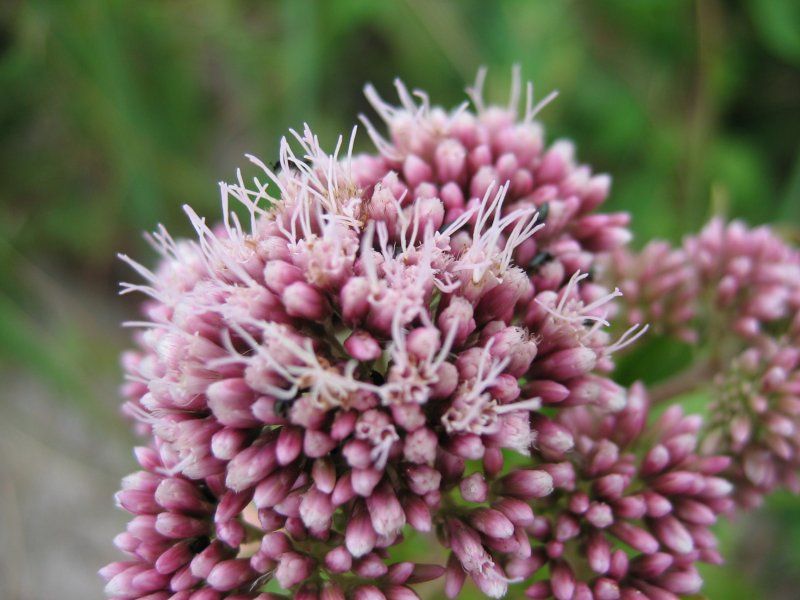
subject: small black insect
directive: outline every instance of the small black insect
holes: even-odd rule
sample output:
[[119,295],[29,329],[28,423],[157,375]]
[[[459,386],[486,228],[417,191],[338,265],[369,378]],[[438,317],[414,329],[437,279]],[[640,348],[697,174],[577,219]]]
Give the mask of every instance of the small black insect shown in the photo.
[[548,262],[554,258],[550,252],[546,251],[542,251],[537,253],[529,263],[529,267],[534,269],[539,267]]
[[190,545],[189,548],[193,554],[198,554],[202,552],[205,548],[209,546],[210,542],[209,538],[206,536],[202,536],[193,541]]
[[537,219],[539,223],[545,223],[549,214],[550,205],[549,202],[544,202],[538,209],[538,219]]
[[284,418],[288,417],[289,411],[293,403],[293,400],[276,400],[273,411],[276,415]]

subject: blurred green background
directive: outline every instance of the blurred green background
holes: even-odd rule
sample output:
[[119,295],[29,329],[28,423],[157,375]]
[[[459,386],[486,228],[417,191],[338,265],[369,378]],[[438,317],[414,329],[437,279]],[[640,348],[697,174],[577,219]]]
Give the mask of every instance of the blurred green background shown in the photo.
[[[540,1],[434,0],[238,1],[6,0],[0,4],[0,385],[0,597],[11,599],[100,597],[95,570],[115,554],[109,540],[125,521],[110,497],[121,475],[133,468],[130,433],[117,416],[117,354],[127,341],[117,322],[134,314],[136,299],[116,297],[116,281],[130,275],[115,258],[116,251],[152,258],[139,234],[161,221],[177,234],[189,233],[179,205],[188,202],[207,215],[218,215],[216,181],[232,177],[247,151],[274,161],[280,135],[307,120],[328,146],[368,108],[360,89],[369,80],[389,97],[394,76],[427,90],[435,101],[451,107],[464,99],[463,90],[481,64],[490,67],[489,95],[505,101],[512,63],[518,61],[541,95],[556,88],[562,95],[540,115],[551,137],[568,136],[578,142],[579,158],[615,176],[611,208],[631,211],[637,243],[657,235],[673,239],[698,228],[713,210],[754,222],[777,222],[793,237],[800,222],[800,3],[795,0],[670,0]],[[800,500],[780,496],[756,514],[719,529],[731,560],[725,567],[706,569],[708,598],[796,598],[800,583]]]

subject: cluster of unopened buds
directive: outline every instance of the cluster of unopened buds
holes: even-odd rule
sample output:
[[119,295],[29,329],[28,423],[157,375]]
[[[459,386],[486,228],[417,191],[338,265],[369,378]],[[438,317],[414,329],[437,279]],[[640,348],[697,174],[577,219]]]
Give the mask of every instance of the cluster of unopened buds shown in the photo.
[[[369,86],[366,95],[388,130],[386,137],[362,117],[377,153],[353,154],[355,133],[326,154],[308,127],[283,140],[275,168],[249,157],[263,175],[222,185],[223,222],[212,226],[187,207],[197,240],[175,240],[162,227],[148,238],[163,257],[154,271],[122,256],[144,280],[122,288],[147,294],[142,321],[133,322],[138,349],[123,355],[125,411],[148,442],[135,453],[142,470],[125,478],[116,502],[134,516],[114,544],[129,557],[101,569],[108,597],[123,600],[313,599],[404,600],[437,588],[455,599],[469,579],[487,597],[582,599],[671,599],[696,593],[702,585],[697,562],[721,562],[711,524],[780,484],[796,487],[800,445],[800,257],[768,230],[715,222],[676,251],[663,243],[632,254],[627,214],[596,212],[609,193],[610,178],[577,163],[569,141],[546,145],[536,115],[550,97],[537,104],[515,70],[509,105],[484,105],[482,72],[469,94],[472,101],[448,112],[398,82],[399,106],[388,104]],[[673,406],[650,419],[651,398],[642,383],[626,389],[612,380],[614,354],[625,350],[645,332],[649,320],[655,332],[734,353],[704,356],[692,382],[717,389],[707,422]],[[631,327],[618,334],[611,326],[628,319]],[[415,561],[401,560],[410,544]]]

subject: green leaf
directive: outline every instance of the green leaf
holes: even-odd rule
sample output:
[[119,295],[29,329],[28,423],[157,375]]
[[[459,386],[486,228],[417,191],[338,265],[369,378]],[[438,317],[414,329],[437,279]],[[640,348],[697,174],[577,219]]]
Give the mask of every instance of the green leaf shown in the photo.
[[756,28],[765,43],[771,50],[784,59],[800,65],[800,3],[795,0],[750,0],[747,5]]

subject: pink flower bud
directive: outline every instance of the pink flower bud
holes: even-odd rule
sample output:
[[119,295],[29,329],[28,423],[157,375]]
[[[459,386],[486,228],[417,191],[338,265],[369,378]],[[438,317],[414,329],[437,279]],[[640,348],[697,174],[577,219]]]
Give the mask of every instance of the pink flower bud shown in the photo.
[[386,600],[386,596],[376,587],[371,585],[361,585],[355,589],[353,596],[353,600]]
[[545,600],[552,597],[550,582],[546,581],[537,581],[525,589],[525,597],[534,600]]
[[645,499],[642,495],[632,495],[621,498],[614,502],[614,512],[621,518],[632,520],[640,519],[647,513],[648,509],[647,503]]
[[449,181],[443,185],[440,191],[440,197],[444,205],[447,210],[461,209],[465,206],[464,196],[461,187],[453,181]]
[[625,477],[617,473],[613,473],[599,478],[595,481],[592,487],[596,494],[604,498],[611,500],[615,500],[621,498],[624,492],[626,485]]
[[505,570],[508,577],[514,579],[527,579],[543,567],[546,561],[545,557],[540,553],[536,553],[526,558],[512,558],[505,564]]
[[287,313],[291,316],[303,318],[315,321],[322,320],[328,312],[329,308],[324,297],[316,288],[302,281],[298,281],[291,284],[285,288],[281,296],[281,300],[285,307]]
[[381,356],[382,352],[380,345],[369,333],[363,330],[356,330],[345,341],[343,345],[348,354],[359,361],[366,362],[377,359]]
[[289,589],[309,578],[314,567],[314,562],[312,558],[295,552],[287,552],[280,556],[277,568],[275,572],[275,578],[283,589]]
[[473,434],[458,434],[452,437],[447,447],[448,451],[459,457],[469,460],[478,460],[482,458],[484,453],[484,446],[480,436]]
[[455,554],[451,553],[447,565],[445,573],[445,594],[449,599],[457,598],[462,588],[466,578],[466,574]]
[[662,552],[658,552],[650,555],[642,555],[638,557],[631,562],[630,568],[632,572],[648,579],[653,579],[659,576],[667,570],[674,562],[672,555]]
[[265,477],[277,467],[277,460],[274,441],[261,446],[254,445],[242,451],[228,463],[227,472],[225,482],[227,487],[235,491],[241,491],[253,485]]
[[251,408],[253,415],[263,423],[273,425],[280,425],[286,423],[286,419],[276,412],[277,401],[273,398],[267,396],[263,396],[254,402]]
[[597,362],[597,354],[592,350],[585,347],[577,347],[559,351],[549,355],[542,360],[536,363],[534,369],[537,375],[559,380],[568,380],[585,374],[593,370]]
[[223,460],[230,460],[248,443],[248,433],[240,429],[224,428],[213,435],[211,441],[211,450],[213,455],[217,458]]
[[353,569],[358,576],[367,579],[375,580],[380,578],[387,574],[388,568],[383,559],[373,552],[367,555],[356,562]]
[[291,543],[285,533],[276,531],[272,531],[264,535],[261,540],[260,551],[264,553],[269,558],[277,560],[283,553],[289,551],[291,547]]
[[551,568],[550,583],[553,595],[558,600],[572,600],[575,589],[575,577],[569,566],[564,562],[558,562]]
[[352,557],[345,547],[339,546],[329,551],[325,556],[324,563],[326,568],[335,573],[343,573],[350,570],[352,565]]
[[691,498],[683,498],[677,501],[675,508],[675,514],[682,520],[689,523],[701,525],[711,525],[715,523],[717,518],[716,513],[706,505]]
[[671,513],[673,509],[671,502],[667,498],[649,490],[646,490],[643,494],[647,509],[647,515],[655,518]]
[[297,267],[281,260],[274,260],[266,263],[264,270],[264,280],[267,287],[273,292],[279,295],[283,293],[286,288],[294,283],[303,281],[303,276],[301,270]]
[[652,530],[661,542],[670,549],[679,554],[687,554],[694,549],[694,543],[691,534],[679,520],[669,514],[663,517],[654,521],[651,526]]
[[155,500],[166,510],[178,512],[187,512],[191,514],[202,514],[208,511],[210,507],[208,503],[202,496],[197,487],[184,479],[174,478],[170,478],[162,480],[155,492]]
[[217,563],[212,569],[207,578],[208,584],[215,589],[221,591],[229,591],[241,586],[253,578],[254,574],[247,559],[234,559]]
[[175,539],[195,537],[206,534],[209,530],[209,523],[205,521],[175,513],[165,512],[159,514],[156,519],[156,530],[166,537]]
[[274,507],[284,499],[290,491],[297,477],[295,472],[289,469],[281,469],[269,475],[256,487],[253,499],[255,504],[259,508]]
[[603,577],[596,580],[595,581],[592,588],[595,600],[619,600],[621,596],[620,588],[618,582],[608,578]]
[[537,433],[537,440],[538,444],[543,451],[553,456],[557,457],[562,455],[573,447],[574,441],[572,436],[567,429],[550,420],[545,417],[540,417],[535,420],[535,429]]
[[460,181],[466,175],[465,168],[466,164],[467,152],[463,145],[457,141],[452,139],[446,139],[439,143],[436,149],[434,157],[434,162],[436,166],[437,178],[441,183],[446,184],[449,182]]
[[[407,577],[403,578],[398,575],[396,583],[421,583],[435,580],[442,576],[445,572],[445,568],[439,565],[434,564],[416,563],[397,563],[411,566],[411,570]],[[407,572],[406,568],[403,572]],[[396,569],[394,572],[397,573]]]
[[438,442],[436,434],[431,430],[427,428],[420,428],[405,437],[403,450],[404,456],[409,462],[420,464],[432,464],[435,459]]
[[473,307],[471,303],[460,296],[455,296],[450,303],[439,315],[437,324],[443,336],[447,336],[454,328],[455,334],[453,343],[454,347],[458,347],[462,345],[467,338],[476,328],[476,324],[473,315]]
[[294,461],[300,454],[303,444],[303,431],[298,427],[286,426],[281,428],[277,441],[275,449],[276,457],[279,465],[286,465]]
[[138,591],[134,583],[135,578],[139,575],[148,571],[144,565],[134,565],[117,574],[110,579],[105,586],[104,590],[107,595],[128,598],[136,597]]
[[353,277],[348,280],[346,284],[342,287],[340,294],[340,302],[343,317],[346,323],[356,323],[361,321],[366,315],[369,308],[369,303],[368,299],[370,291],[370,286],[368,281],[362,277]]
[[459,485],[461,494],[464,499],[469,502],[474,502],[478,503],[485,502],[488,495],[488,486],[483,476],[479,473],[475,473],[461,480]]
[[336,472],[334,464],[330,459],[324,458],[319,458],[313,462],[311,476],[317,488],[324,493],[328,494],[332,493],[336,483]]
[[618,521],[611,526],[611,530],[613,534],[625,543],[637,550],[646,554],[652,554],[658,550],[658,543],[656,539],[646,531],[632,524],[622,521]]
[[666,589],[675,594],[683,596],[696,594],[701,589],[703,581],[700,575],[693,566],[683,569],[670,571],[659,579],[659,583]]
[[590,534],[587,546],[587,556],[590,568],[596,573],[601,574],[607,573],[611,564],[611,547],[605,536],[597,531]]
[[228,521],[239,515],[249,503],[253,496],[252,491],[248,491],[236,493],[230,491],[223,494],[218,502],[214,517],[215,522],[219,523]]
[[665,474],[659,477],[652,482],[652,489],[666,495],[689,495],[699,493],[703,487],[703,479],[699,474],[687,471],[674,471]]
[[592,502],[584,516],[588,522],[598,529],[602,529],[611,525],[614,521],[614,517],[610,506],[602,502]]
[[420,158],[410,153],[406,158],[403,167],[403,173],[405,180],[412,189],[423,182],[432,180],[432,171],[429,165]]
[[275,505],[274,509],[277,513],[290,518],[300,519],[300,505],[302,501],[303,495],[302,491],[298,489],[291,492],[279,503]]
[[519,470],[512,472],[504,477],[501,481],[503,492],[510,495],[528,499],[533,498],[540,498],[549,495],[554,489],[552,476],[545,471],[537,470]]
[[[418,199],[413,207],[408,207],[405,212],[410,216],[416,213],[417,215],[419,231],[423,232],[430,227],[431,231],[435,231],[440,228],[444,220],[444,207],[441,200],[435,197],[426,197],[420,194],[420,188],[417,188],[416,192]],[[435,186],[431,191],[432,195],[436,193]]]
[[352,556],[357,558],[365,555],[371,551],[375,546],[377,539],[377,535],[372,526],[369,514],[365,510],[356,511],[356,512],[347,524],[345,532],[345,544],[347,549]]
[[550,475],[553,482],[553,486],[560,489],[571,490],[575,488],[576,475],[572,463],[566,461],[557,463],[546,463],[541,465],[541,469]]
[[263,551],[260,550],[250,557],[250,568],[258,574],[263,575],[275,569],[276,562],[265,554]]
[[373,528],[379,536],[387,536],[395,534],[399,532],[405,524],[406,518],[400,503],[388,483],[384,483],[375,489],[371,495],[366,498],[366,503],[371,520]]
[[347,502],[357,495],[356,494],[352,486],[350,473],[346,473],[338,479],[331,496],[332,503],[336,506],[339,506]]
[[117,505],[134,514],[144,514],[146,513],[155,514],[161,511],[161,507],[156,501],[152,491],[145,491],[133,489],[124,489],[116,493],[115,497]]
[[493,504],[493,508],[501,512],[515,525],[523,527],[530,525],[534,522],[534,514],[530,505],[523,501],[515,498],[502,498]]
[[303,494],[299,509],[300,515],[305,526],[313,532],[320,532],[329,529],[334,509],[329,496],[316,488],[316,486],[312,486]]
[[445,398],[451,395],[455,390],[459,382],[458,372],[456,366],[451,363],[443,362],[439,367],[436,373],[437,382],[430,389],[431,397],[437,399]]
[[350,435],[355,427],[358,415],[355,411],[339,411],[336,415],[332,424],[330,434],[334,440],[341,441]]
[[224,425],[241,428],[255,426],[259,421],[252,415],[251,408],[256,396],[242,378],[235,378],[216,382],[207,387],[206,394],[209,407],[219,421]]
[[668,466],[670,458],[668,449],[663,445],[659,444],[650,449],[643,460],[641,469],[644,476],[647,476],[655,474],[661,471]]
[[554,381],[543,380],[535,380],[527,384],[524,389],[524,393],[528,396],[535,397],[539,397],[544,404],[556,404],[563,401],[570,395],[570,390],[563,385]]
[[407,522],[417,531],[426,532],[430,531],[432,526],[432,518],[427,504],[416,496],[407,496],[403,502],[403,506]]
[[488,536],[501,539],[505,539],[511,537],[514,532],[514,526],[510,520],[501,512],[496,510],[483,508],[478,508],[470,513],[469,518],[470,523],[475,529]]
[[303,451],[305,455],[311,458],[317,458],[325,456],[336,447],[336,441],[323,431],[309,429],[305,431],[303,439]]
[[202,579],[206,579],[215,565],[221,561],[230,557],[229,549],[226,549],[224,545],[218,541],[214,541],[201,552],[192,559],[190,564],[191,574],[195,577]]
[[441,481],[441,474],[433,468],[422,465],[408,467],[405,474],[410,488],[415,494],[422,495],[438,489]]
[[353,489],[358,496],[366,497],[370,496],[383,475],[381,471],[371,468],[353,469],[351,483]]

